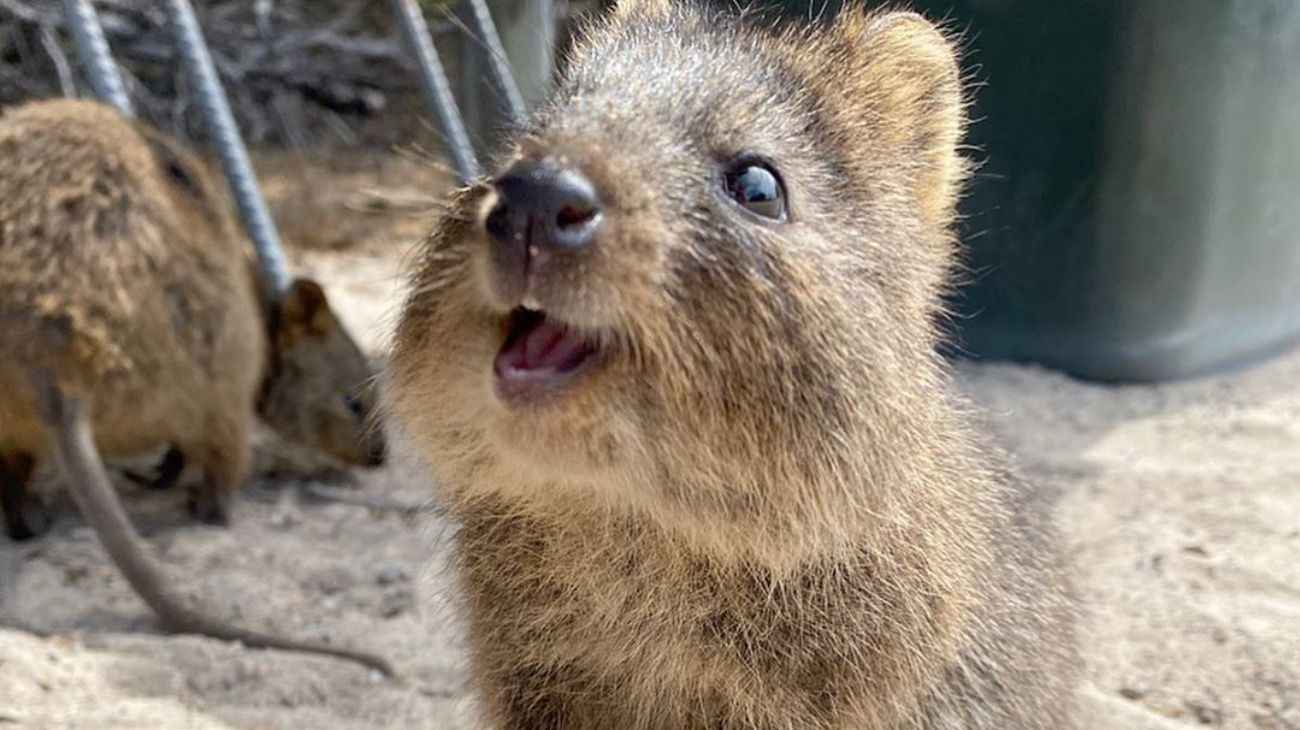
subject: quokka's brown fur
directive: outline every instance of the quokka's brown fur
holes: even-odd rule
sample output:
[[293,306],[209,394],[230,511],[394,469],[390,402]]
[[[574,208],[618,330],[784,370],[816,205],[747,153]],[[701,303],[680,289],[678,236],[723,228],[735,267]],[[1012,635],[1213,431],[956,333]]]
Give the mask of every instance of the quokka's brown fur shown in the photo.
[[104,475],[100,456],[131,455],[170,445],[179,456],[200,466],[204,477],[190,496],[194,516],[213,523],[226,520],[226,496],[247,477],[253,423],[258,413],[285,436],[354,463],[377,462],[383,450],[383,434],[365,421],[370,406],[368,362],[334,317],[318,284],[300,279],[272,307],[263,304],[250,246],[240,234],[227,201],[204,164],[166,137],[103,106],[78,100],[26,104],[0,117],[0,409],[0,508],[10,537],[28,539],[46,528],[45,512],[28,491],[28,481],[38,460],[55,456],[78,503],[132,583],[171,629],[207,633],[266,646],[316,648],[232,629],[179,605],[158,570],[143,552]]
[[[1004,455],[978,434],[936,350],[941,301],[956,247],[951,228],[967,165],[957,151],[965,123],[961,80],[951,41],[919,15],[846,10],[824,28],[776,30],[664,0],[626,0],[579,43],[552,99],[537,111],[503,164],[548,158],[583,172],[598,192],[604,216],[591,250],[532,282],[536,307],[601,341],[602,367],[550,403],[513,408],[494,395],[492,362],[511,303],[494,294],[483,219],[497,193],[487,184],[459,192],[426,244],[397,335],[390,405],[430,464],[459,526],[455,562],[466,603],[476,685],[489,726],[508,728],[671,728],[1067,730],[1077,669],[1070,601],[1046,509],[1008,473]],[[719,167],[746,151],[771,161],[784,180],[790,219],[781,225],[745,214],[721,189]]]

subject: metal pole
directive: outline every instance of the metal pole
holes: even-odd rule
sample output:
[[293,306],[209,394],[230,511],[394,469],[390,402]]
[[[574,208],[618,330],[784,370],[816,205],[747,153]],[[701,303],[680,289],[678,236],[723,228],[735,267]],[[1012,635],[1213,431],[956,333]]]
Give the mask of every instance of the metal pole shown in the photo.
[[421,10],[415,0],[390,0],[410,54],[414,56],[420,76],[422,90],[426,104],[434,116],[444,137],[459,182],[466,183],[479,176],[479,166],[472,146]]
[[[486,54],[468,31],[448,39],[452,52],[458,55],[460,77],[457,89],[457,96],[463,121],[472,138],[476,149],[480,155],[490,154],[489,133],[499,125],[499,117],[504,116],[499,105],[495,103],[496,93],[486,98],[482,88],[488,75]],[[463,8],[458,8],[459,17],[464,17]]]
[[287,290],[291,281],[280,238],[259,187],[250,161],[189,0],[166,0],[165,5],[180,57],[202,115],[206,129],[231,186],[237,207],[254,245],[267,289],[277,295]]
[[118,69],[113,60],[104,32],[94,8],[89,0],[63,0],[63,11],[72,34],[77,56],[96,97],[102,102],[116,108],[126,116],[134,117],[134,110]]
[[491,14],[484,0],[464,0],[465,11],[472,34],[476,36],[486,54],[491,73],[505,103],[506,109],[512,121],[521,123],[526,115],[526,106]]

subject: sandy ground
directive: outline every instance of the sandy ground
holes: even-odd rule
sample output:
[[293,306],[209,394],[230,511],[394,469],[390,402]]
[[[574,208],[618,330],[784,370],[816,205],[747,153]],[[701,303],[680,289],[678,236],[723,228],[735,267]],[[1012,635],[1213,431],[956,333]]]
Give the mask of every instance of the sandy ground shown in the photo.
[[[470,715],[462,684],[463,657],[437,556],[445,554],[449,529],[431,511],[408,514],[392,507],[425,504],[432,491],[417,465],[400,455],[391,466],[341,479],[260,477],[238,500],[233,529],[198,528],[184,517],[180,493],[151,493],[123,484],[131,512],[162,560],[209,605],[250,625],[367,648],[387,654],[409,676],[409,685],[397,685],[345,662],[284,653],[255,651],[200,638],[162,636],[60,492],[51,489],[59,519],[51,534],[19,546],[0,538],[0,728],[198,729],[468,728]],[[1300,730],[1300,351],[1225,377],[1156,387],[1101,388],[1030,367],[963,364],[958,384],[987,408],[990,425],[1014,451],[1032,482],[1054,496],[1089,614],[1084,639],[1088,668],[1082,727],[1094,730],[1167,730],[1207,726],[1243,730]],[[350,327],[372,351],[382,352],[399,298],[399,268],[422,223],[417,216],[381,212],[389,223],[361,226],[352,245],[339,244],[337,226],[302,217],[329,235],[326,244],[293,253],[296,269],[322,278]],[[310,489],[321,482],[375,506],[320,500]],[[282,460],[272,442],[262,448],[260,462],[270,468]],[[390,200],[418,200],[419,185],[394,193]],[[371,205],[358,182],[351,207]],[[389,183],[409,188],[414,178],[397,174]]]

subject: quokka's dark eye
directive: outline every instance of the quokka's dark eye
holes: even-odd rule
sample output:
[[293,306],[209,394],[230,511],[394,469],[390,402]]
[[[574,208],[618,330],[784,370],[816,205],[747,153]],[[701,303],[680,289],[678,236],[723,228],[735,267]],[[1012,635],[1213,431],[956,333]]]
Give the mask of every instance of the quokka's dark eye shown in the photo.
[[731,165],[724,174],[724,183],[729,196],[740,205],[755,214],[772,220],[783,221],[786,217],[786,196],[781,180],[775,171],[764,162],[752,160],[742,160]]
[[360,417],[365,415],[366,411],[364,404],[357,398],[348,394],[344,399],[345,405],[354,416]]

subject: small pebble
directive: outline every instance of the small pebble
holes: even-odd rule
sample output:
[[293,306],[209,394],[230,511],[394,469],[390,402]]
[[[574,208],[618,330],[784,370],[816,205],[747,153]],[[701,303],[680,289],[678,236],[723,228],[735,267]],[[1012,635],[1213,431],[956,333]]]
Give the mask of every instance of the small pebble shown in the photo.
[[331,595],[343,592],[354,587],[357,582],[351,572],[345,568],[340,566],[321,570],[312,575],[308,584],[325,595]]
[[390,566],[383,569],[377,574],[376,579],[377,584],[381,586],[389,586],[401,582],[405,582],[409,580],[409,576],[402,568],[394,566]]
[[1146,693],[1144,690],[1128,687],[1119,688],[1119,694],[1126,699],[1133,701],[1139,700],[1144,697]]
[[397,589],[386,592],[379,606],[380,615],[386,619],[390,619],[409,611],[414,602],[410,591],[403,589]]
[[1223,712],[1217,708],[1211,707],[1192,701],[1186,701],[1185,705],[1194,715],[1201,724],[1215,726],[1221,725],[1223,721]]
[[68,585],[78,585],[81,581],[87,577],[89,570],[84,566],[77,565],[75,566],[69,566],[64,569],[64,574],[65,580]]

